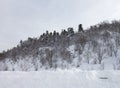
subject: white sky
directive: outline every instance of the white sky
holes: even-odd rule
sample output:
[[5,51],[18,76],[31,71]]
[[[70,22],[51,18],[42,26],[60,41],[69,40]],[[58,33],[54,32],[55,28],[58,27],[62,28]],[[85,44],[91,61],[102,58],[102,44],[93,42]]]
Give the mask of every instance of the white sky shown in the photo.
[[17,45],[21,39],[24,40],[25,40],[29,37],[36,37],[41,36],[39,35],[47,30],[52,31],[54,30],[61,31],[61,29],[66,29],[69,27],[74,27],[76,31],[77,29],[78,24],[82,23],[84,28],[86,28],[90,26],[106,20],[110,21],[113,20],[117,19],[118,21],[120,18],[120,0],[0,0],[0,51],[9,49]]

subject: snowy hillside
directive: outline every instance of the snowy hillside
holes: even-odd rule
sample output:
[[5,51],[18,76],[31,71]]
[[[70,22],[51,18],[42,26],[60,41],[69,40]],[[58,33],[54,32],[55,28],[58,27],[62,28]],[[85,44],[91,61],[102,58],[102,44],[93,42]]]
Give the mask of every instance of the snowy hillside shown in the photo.
[[51,71],[45,70],[47,71],[30,72],[0,72],[0,88],[119,88],[120,86],[120,71],[83,71],[77,70],[73,69],[75,70],[63,70]]
[[83,31],[82,27],[79,27],[77,32],[76,33],[72,27],[71,27],[66,30],[62,30],[61,34],[55,31],[53,33],[48,31],[39,37],[37,38],[30,38],[29,36],[28,40],[24,41],[21,40],[19,44],[15,47],[11,49],[0,54],[0,70],[3,71],[38,71],[42,69],[55,69],[59,68],[62,69],[66,69],[77,68],[83,70],[120,70],[120,22],[118,21],[114,21],[110,23],[106,22],[105,22],[92,26],[89,28]]

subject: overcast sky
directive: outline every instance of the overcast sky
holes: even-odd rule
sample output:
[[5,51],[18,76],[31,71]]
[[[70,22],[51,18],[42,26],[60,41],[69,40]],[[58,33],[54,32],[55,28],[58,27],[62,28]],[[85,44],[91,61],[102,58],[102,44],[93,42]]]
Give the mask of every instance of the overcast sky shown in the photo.
[[117,19],[118,21],[120,18],[120,0],[0,0],[0,52],[4,50],[10,49],[18,44],[20,40],[25,40],[29,37],[36,37],[41,36],[39,35],[47,30],[51,31],[55,30],[57,31],[61,31],[61,29],[66,29],[69,27],[73,27],[76,31],[77,29],[78,24],[82,23],[84,28],[88,28],[91,25],[97,24],[97,23],[108,20],[109,21]]

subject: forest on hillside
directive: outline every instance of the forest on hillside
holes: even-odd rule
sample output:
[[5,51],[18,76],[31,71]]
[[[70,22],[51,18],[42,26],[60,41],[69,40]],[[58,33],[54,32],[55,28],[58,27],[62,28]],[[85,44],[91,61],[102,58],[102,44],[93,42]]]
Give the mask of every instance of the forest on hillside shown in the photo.
[[91,68],[89,69],[94,69],[98,68],[101,69],[105,69],[105,63],[110,64],[111,68],[119,70],[120,68],[120,58],[119,54],[120,50],[120,21],[114,21],[110,22],[102,22],[98,24],[91,26],[87,29],[83,29],[81,23],[78,27],[78,31],[74,31],[74,27],[69,27],[67,30],[65,29],[62,30],[61,33],[55,31],[51,32],[48,31],[48,30],[37,38],[33,38],[29,37],[28,39],[24,41],[20,40],[20,42],[17,46],[12,48],[12,49],[0,53],[0,70],[12,70],[10,71],[18,70],[27,71],[32,70],[36,70],[36,71],[42,68],[45,69],[51,69],[62,68],[62,69],[66,68],[68,69],[72,67],[78,68],[82,68],[83,63],[84,64],[88,64],[88,67],[92,65],[95,65]]

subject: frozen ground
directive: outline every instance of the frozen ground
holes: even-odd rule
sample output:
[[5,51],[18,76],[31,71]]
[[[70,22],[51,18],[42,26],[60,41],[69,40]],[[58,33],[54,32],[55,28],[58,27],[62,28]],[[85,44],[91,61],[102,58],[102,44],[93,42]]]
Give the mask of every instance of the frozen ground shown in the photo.
[[48,71],[30,72],[0,72],[0,88],[120,88],[120,71],[89,71],[71,70],[58,70],[56,71]]

